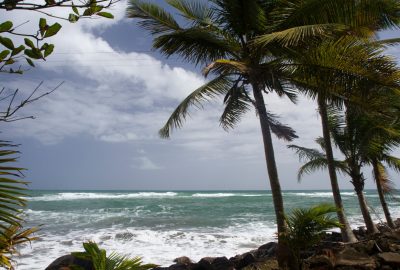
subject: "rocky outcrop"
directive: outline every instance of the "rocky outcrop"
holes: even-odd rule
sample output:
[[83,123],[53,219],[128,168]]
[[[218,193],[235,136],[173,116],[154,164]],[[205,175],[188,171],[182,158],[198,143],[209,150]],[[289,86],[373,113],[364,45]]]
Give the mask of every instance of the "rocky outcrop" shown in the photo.
[[81,267],[86,270],[95,270],[91,261],[86,260],[77,258],[71,255],[66,255],[57,259],[50,264],[45,270],[70,270],[72,265],[80,266]]

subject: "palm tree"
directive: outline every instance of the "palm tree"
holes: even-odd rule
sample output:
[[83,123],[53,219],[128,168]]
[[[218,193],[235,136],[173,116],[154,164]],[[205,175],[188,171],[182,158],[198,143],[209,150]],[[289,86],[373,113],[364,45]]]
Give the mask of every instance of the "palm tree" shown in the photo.
[[20,153],[16,150],[17,145],[13,144],[8,141],[0,140],[0,224],[0,267],[3,267],[7,269],[13,269],[13,256],[18,254],[17,247],[22,244],[37,239],[31,235],[39,229],[37,227],[26,229],[22,228],[23,219],[22,216],[22,210],[25,206],[26,202],[25,197],[27,196],[26,189],[27,182],[21,180],[23,169],[13,165],[17,160],[16,154]]
[[[335,144],[344,156],[344,160],[340,161],[334,160],[335,169],[350,176],[353,185],[358,198],[360,207],[368,232],[373,234],[378,232],[369,212],[367,202],[363,192],[365,181],[361,168],[369,163],[373,163],[378,155],[377,149],[382,149],[382,144],[379,144],[379,140],[384,137],[392,136],[394,131],[390,130],[384,125],[377,124],[380,120],[372,119],[366,115],[361,113],[351,106],[347,106],[344,115],[332,109],[330,116],[330,132]],[[322,169],[328,167],[328,160],[326,155],[316,150],[293,145],[288,147],[294,149],[301,159],[308,161],[300,169],[298,175],[298,180],[304,175],[318,169]],[[325,146],[325,142],[322,137],[316,141],[324,151]],[[379,156],[389,159],[385,153]],[[378,179],[379,184],[384,180]],[[381,179],[384,176],[380,174]]]
[[[181,127],[191,106],[200,107],[203,102],[221,95],[225,97],[224,101],[225,109],[220,119],[221,125],[226,129],[234,127],[240,119],[241,115],[254,106],[259,117],[263,138],[268,172],[277,220],[278,234],[284,233],[285,227],[283,201],[272,144],[271,131],[288,141],[296,137],[293,130],[277,121],[273,114],[269,113],[265,107],[264,94],[275,92],[282,96],[287,96],[294,101],[295,93],[290,84],[294,65],[288,60],[293,51],[304,55],[314,42],[319,42],[337,32],[344,33],[359,31],[358,25],[368,25],[373,21],[382,19],[382,13],[388,16],[387,22],[392,22],[396,14],[385,12],[394,10],[380,3],[383,1],[370,1],[372,5],[366,5],[364,14],[353,8],[355,1],[324,1],[323,5],[317,0],[301,1],[285,1],[237,0],[233,1],[223,0],[198,1],[170,0],[166,2],[180,14],[180,24],[173,15],[157,5],[146,2],[132,0],[127,11],[128,17],[140,19],[139,24],[155,36],[153,46],[167,56],[177,54],[187,61],[197,64],[208,64],[204,70],[205,75],[214,74],[213,79],[189,95],[176,109],[160,132],[161,137],[169,137],[172,129]],[[340,203],[338,209],[340,223],[344,224],[344,240],[352,240],[352,233],[344,216],[343,208]],[[332,4],[336,9],[332,12]],[[340,192],[337,187],[335,194]]]
[[[286,230],[283,200],[273,148],[271,132],[283,139],[290,141],[297,137],[294,130],[278,121],[275,115],[267,111],[263,94],[274,92],[281,96],[287,96],[294,100],[295,94],[282,70],[282,61],[270,51],[260,48],[252,48],[252,41],[259,35],[267,32],[270,24],[268,11],[274,7],[275,3],[268,1],[249,0],[245,1],[241,0],[191,1],[167,0],[168,4],[177,10],[186,22],[181,26],[172,15],[156,5],[143,2],[131,1],[127,12],[129,17],[142,19],[139,24],[156,36],[152,45],[166,55],[178,54],[188,61],[197,64],[208,64],[204,69],[204,76],[212,74],[213,78],[208,82],[191,93],[174,111],[160,132],[161,137],[169,137],[172,129],[181,127],[189,112],[190,107],[201,107],[203,102],[219,96],[224,96],[224,110],[220,120],[221,126],[227,130],[234,127],[239,121],[242,115],[254,107],[258,115],[262,132],[267,166],[277,223],[278,231],[278,240],[281,244],[281,236]],[[287,260],[282,259],[279,261],[286,264]]]
[[[399,7],[398,2],[391,0],[373,1],[349,1],[345,0],[331,1],[319,1],[310,0],[308,1],[285,1],[290,3],[290,7],[284,7],[276,13],[290,19],[290,23],[299,25],[312,23],[331,27],[334,23],[337,29],[342,27],[344,31],[335,31],[331,40],[338,43],[333,45],[328,42],[328,46],[322,46],[323,50],[316,50],[317,54],[313,55],[308,51],[302,55],[309,58],[302,62],[308,69],[307,71],[302,73],[302,79],[310,77],[314,83],[314,87],[305,86],[306,93],[317,100],[321,121],[326,154],[328,161],[328,167],[333,195],[337,211],[339,221],[344,225],[341,229],[343,241],[354,242],[356,239],[349,225],[345,215],[334,165],[334,159],[328,125],[327,104],[333,102],[338,105],[343,101],[339,95],[331,95],[334,90],[339,74],[332,73],[324,76],[321,72],[321,67],[330,62],[332,70],[338,67],[342,59],[336,50],[331,50],[340,45],[342,37],[351,36],[363,39],[371,39],[377,31],[388,28],[398,26],[400,19],[398,11]],[[266,46],[272,42],[278,42],[284,45],[290,44],[294,41],[298,42],[304,41],[299,35],[296,41],[285,29],[277,32],[265,35],[256,40],[256,44]],[[316,68],[309,69],[310,57],[317,56],[320,61],[314,62]],[[301,17],[293,11],[299,9],[308,12]],[[364,76],[365,73],[354,70],[353,76]],[[285,28],[288,21],[282,20],[280,27]],[[336,60],[332,61],[331,55],[335,55],[339,56]],[[394,39],[388,43],[397,43],[399,39]],[[357,54],[353,54],[350,59]],[[317,80],[314,75],[319,77]]]
[[395,226],[388,208],[386,200],[386,195],[392,195],[392,193],[395,189],[393,183],[389,178],[387,171],[387,167],[391,168],[399,172],[400,170],[400,159],[391,155],[392,151],[400,145],[400,126],[398,105],[399,103],[399,98],[397,94],[389,95],[385,94],[378,99],[376,97],[369,99],[371,102],[375,102],[380,109],[380,114],[373,113],[372,116],[369,116],[369,121],[375,125],[380,126],[384,132],[376,132],[365,157],[366,161],[373,167],[373,177],[376,184],[379,197],[387,223],[390,228],[394,228]]

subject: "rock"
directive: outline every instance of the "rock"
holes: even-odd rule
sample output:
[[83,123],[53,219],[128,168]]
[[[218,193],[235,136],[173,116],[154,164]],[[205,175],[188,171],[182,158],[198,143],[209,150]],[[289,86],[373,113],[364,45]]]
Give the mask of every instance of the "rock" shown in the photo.
[[251,252],[248,252],[241,255],[238,255],[229,259],[229,261],[231,261],[235,269],[241,269],[251,264],[256,262],[256,258],[254,256]]
[[347,247],[334,254],[335,255],[334,264],[337,268],[339,266],[352,267],[356,267],[359,269],[376,269],[377,265],[375,260],[371,257],[362,253],[359,252],[355,249],[351,247]]
[[191,259],[185,256],[181,256],[183,257],[179,257],[173,260],[173,262],[178,263],[176,264],[181,264],[188,265],[192,263]]
[[372,255],[381,252],[383,252],[374,240],[370,240],[368,241],[361,242],[355,243],[352,246],[352,247],[359,252],[368,255]]
[[254,255],[256,259],[258,259],[267,258],[275,256],[277,252],[278,244],[275,242],[270,242],[261,246],[255,251]]
[[205,257],[200,260],[197,265],[202,269],[207,270],[233,270],[234,268],[234,264],[225,257]]
[[120,233],[117,233],[115,236],[116,239],[121,240],[129,240],[133,238],[134,236],[134,234],[129,232],[124,232]]
[[400,255],[399,253],[389,252],[382,252],[384,253],[379,253],[378,256],[380,258],[386,263],[393,265],[400,266]]
[[304,261],[305,269],[309,269],[328,270],[334,269],[334,266],[332,260],[333,259],[326,255],[316,255]]
[[85,270],[95,270],[93,266],[92,262],[91,262],[87,260],[77,258],[71,255],[66,255],[57,259],[50,264],[45,270],[64,270],[71,269],[68,267],[74,265],[82,267]]

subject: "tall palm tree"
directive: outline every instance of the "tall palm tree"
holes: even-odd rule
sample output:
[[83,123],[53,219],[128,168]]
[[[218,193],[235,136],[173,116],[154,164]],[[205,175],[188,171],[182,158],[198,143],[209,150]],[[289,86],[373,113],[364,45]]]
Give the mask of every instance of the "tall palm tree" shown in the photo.
[[[218,96],[224,96],[224,110],[220,120],[221,126],[227,130],[234,127],[238,122],[243,114],[254,107],[258,115],[262,132],[267,166],[277,223],[278,231],[278,241],[282,244],[280,239],[286,230],[283,200],[273,148],[271,132],[288,141],[297,137],[291,128],[279,122],[273,114],[267,111],[263,94],[274,92],[281,96],[287,96],[294,100],[295,94],[282,70],[282,61],[270,51],[260,48],[252,48],[252,41],[258,36],[268,31],[270,17],[268,11],[274,8],[275,2],[252,0],[239,0],[231,1],[225,0],[203,1],[168,0],[167,3],[178,11],[185,23],[179,24],[170,13],[156,5],[144,2],[131,1],[127,12],[129,17],[142,19],[139,24],[156,36],[152,45],[166,55],[178,54],[188,61],[197,64],[207,64],[203,71],[205,76],[212,74],[213,78],[208,82],[191,93],[174,111],[160,132],[161,137],[169,137],[172,129],[181,127],[190,107],[200,107],[203,102]],[[281,258],[281,265],[288,262]]]
[[[373,162],[379,154],[379,149],[382,149],[382,144],[378,144],[381,138],[391,136],[395,131],[388,129],[385,125],[381,125],[377,119],[372,119],[366,115],[361,113],[355,108],[347,105],[344,115],[340,112],[331,109],[330,118],[330,132],[334,142],[337,147],[344,156],[344,160],[340,161],[334,160],[335,169],[350,176],[355,191],[357,195],[360,207],[368,232],[372,234],[379,232],[373,221],[369,212],[368,205],[363,191],[364,189],[365,179],[361,170],[363,166]],[[300,158],[307,161],[300,169],[298,175],[299,180],[303,175],[318,169],[327,168],[328,162],[326,154],[319,152],[318,150],[306,148],[294,145],[288,147],[294,149]],[[325,146],[325,142],[322,137],[316,140],[324,151]],[[387,154],[382,154],[379,156],[388,158]],[[384,177],[381,173],[380,177]]]
[[380,109],[380,114],[373,113],[369,118],[370,122],[381,127],[385,132],[374,133],[374,138],[370,145],[365,157],[366,161],[371,165],[373,169],[372,173],[376,184],[379,197],[387,223],[390,228],[395,228],[386,200],[386,195],[390,196],[395,189],[393,183],[389,178],[387,171],[387,167],[391,168],[399,172],[400,170],[400,159],[391,155],[392,151],[399,146],[400,142],[399,100],[399,96],[397,94],[391,95],[386,94],[377,99],[376,97],[370,102],[375,102]]
[[[379,0],[349,1],[345,0],[331,1],[320,1],[316,0],[294,1],[288,1],[289,7],[284,7],[277,13],[289,19],[289,23],[301,25],[309,23],[323,25],[331,28],[333,23],[337,28],[343,27],[344,31],[336,31],[330,36],[340,44],[340,39],[346,36],[352,36],[358,38],[368,39],[372,38],[377,31],[399,25],[400,18],[398,12],[400,7],[397,1],[393,0]],[[336,64],[335,61],[329,61],[329,58],[337,53],[329,54],[335,46],[329,46],[320,51],[315,55],[320,61],[314,62],[318,70],[309,69],[301,75],[306,78],[309,77],[318,82],[312,88],[306,87],[306,93],[317,100],[320,115],[325,146],[325,151],[328,161],[328,168],[334,200],[337,208],[337,213],[339,221],[344,225],[341,229],[343,241],[352,242],[357,240],[352,232],[345,215],[334,165],[334,159],[328,125],[327,104],[333,101],[330,92],[335,92],[334,86],[337,82],[337,78],[338,74],[334,75],[322,76],[320,69],[327,61]],[[259,45],[267,46],[270,42],[278,42],[284,45],[290,44],[294,41],[298,42],[303,40],[300,36],[296,41],[289,35],[287,31],[283,30],[279,32],[268,34],[258,38],[255,42]],[[305,11],[309,15],[297,16],[293,11],[299,9]],[[288,21],[282,20],[280,27],[285,28]],[[335,97],[335,103],[344,101]],[[320,76],[317,81],[313,75]],[[302,63],[307,63],[311,59],[307,59]],[[310,56],[309,51],[303,56]],[[339,53],[338,62],[342,60]],[[363,76],[362,72],[357,74]],[[392,40],[396,43],[399,40]]]

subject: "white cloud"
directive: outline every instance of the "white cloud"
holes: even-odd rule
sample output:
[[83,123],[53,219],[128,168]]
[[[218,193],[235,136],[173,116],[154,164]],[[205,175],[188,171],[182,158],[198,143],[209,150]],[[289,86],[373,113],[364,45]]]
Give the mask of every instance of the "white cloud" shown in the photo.
[[[126,4],[122,2],[115,6],[113,13],[117,15],[115,20],[110,21],[105,19],[81,21],[76,24],[64,23],[62,31],[52,39],[56,46],[56,51],[46,62],[39,65],[41,69],[57,75],[46,82],[47,86],[55,85],[69,74],[64,86],[51,95],[26,109],[26,113],[37,116],[37,120],[24,122],[23,124],[15,123],[10,131],[17,135],[34,137],[44,143],[57,143],[66,138],[87,135],[101,141],[117,143],[133,141],[150,140],[159,143],[157,132],[167,119],[176,105],[193,90],[205,82],[200,75],[184,69],[167,65],[147,54],[133,51],[129,52],[122,52],[115,49],[105,40],[96,34],[100,30],[122,22]],[[203,111],[194,111],[182,130],[174,132],[169,143],[198,152],[201,159],[216,159],[228,156],[240,159],[255,159],[263,155],[261,136],[258,120],[253,112],[246,115],[236,129],[228,133],[219,128],[218,119],[222,110],[222,101],[218,101],[205,107]],[[281,120],[299,131],[302,139],[311,142],[320,129],[312,103],[302,98],[299,106],[291,105],[289,101],[281,99],[273,95],[268,95],[266,100],[269,110],[282,116]],[[148,159],[144,157],[138,161],[148,169],[157,167]],[[32,89],[36,83],[24,81],[25,89]],[[21,81],[8,82],[9,87],[21,86]],[[286,155],[284,151],[277,155]],[[132,43],[136,42],[133,36]]]
[[157,165],[151,160],[148,157],[144,156],[140,156],[142,157],[134,158],[134,168],[137,168],[141,170],[158,170],[162,169],[162,167]]

